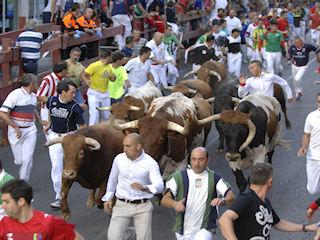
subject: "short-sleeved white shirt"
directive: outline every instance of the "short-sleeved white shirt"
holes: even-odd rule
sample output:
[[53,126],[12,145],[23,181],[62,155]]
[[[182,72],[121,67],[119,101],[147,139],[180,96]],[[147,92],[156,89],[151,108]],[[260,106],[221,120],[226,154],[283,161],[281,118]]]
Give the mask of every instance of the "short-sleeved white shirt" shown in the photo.
[[9,93],[9,94],[3,103],[3,104],[0,109],[0,111],[9,113],[12,121],[18,126],[21,127],[29,127],[33,125],[34,125],[35,119],[35,111],[37,104],[37,99],[36,95],[32,92],[33,93],[29,93],[23,88],[18,88]]
[[128,61],[126,65],[124,67],[128,72],[128,79],[132,87],[140,87],[144,85],[148,80],[147,75],[148,77],[148,73],[150,73],[150,66],[151,62],[152,61],[148,60],[144,63],[142,63],[139,57],[140,56],[137,57],[132,59]]
[[[189,185],[187,201],[186,205],[186,209],[184,217],[184,236],[196,234],[201,228],[201,227],[206,206],[206,202],[208,197],[208,172],[206,169],[202,174],[197,174],[191,169],[187,169],[187,172],[189,180]],[[230,188],[222,178],[216,183],[216,188],[217,196],[224,196]],[[178,187],[174,178],[171,178],[166,184],[166,189],[170,189],[173,195],[176,196],[178,189]]]
[[309,113],[306,119],[304,130],[305,133],[310,134],[310,141],[307,154],[307,158],[309,159],[318,160],[320,161],[320,109],[318,109],[314,111],[310,113]]

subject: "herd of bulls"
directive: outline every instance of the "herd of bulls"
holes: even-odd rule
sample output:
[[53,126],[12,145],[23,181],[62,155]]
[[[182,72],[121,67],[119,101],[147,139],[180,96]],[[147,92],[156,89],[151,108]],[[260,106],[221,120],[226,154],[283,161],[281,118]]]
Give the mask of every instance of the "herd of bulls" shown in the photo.
[[[186,166],[190,151],[196,146],[204,146],[214,120],[220,137],[219,152],[227,151],[225,156],[235,176],[240,191],[244,190],[247,184],[242,171],[258,162],[270,161],[276,145],[287,146],[288,142],[282,139],[283,122],[289,129],[290,123],[286,116],[285,99],[281,87],[275,86],[275,98],[261,95],[250,95],[240,100],[237,96],[237,82],[227,80],[227,70],[224,64],[210,61],[203,64],[201,68],[188,74],[196,73],[197,79],[184,80],[170,89],[172,93],[165,97],[150,81],[135,92],[127,94],[121,103],[114,104],[110,107],[101,107],[100,111],[111,110],[112,118],[107,122],[102,122],[96,125],[79,130],[64,137],[60,137],[47,142],[47,146],[54,144],[61,143],[64,150],[64,160],[62,185],[61,204],[64,219],[71,217],[67,201],[68,192],[74,181],[79,182],[83,187],[92,189],[86,205],[90,207],[96,203],[98,207],[102,208],[101,198],[105,192],[107,179],[111,170],[113,160],[116,155],[122,152],[122,141],[125,135],[130,132],[137,132],[143,137],[143,149],[158,162],[164,178],[168,177],[172,172]],[[283,110],[285,118],[281,115]],[[99,193],[94,192],[99,188]]]

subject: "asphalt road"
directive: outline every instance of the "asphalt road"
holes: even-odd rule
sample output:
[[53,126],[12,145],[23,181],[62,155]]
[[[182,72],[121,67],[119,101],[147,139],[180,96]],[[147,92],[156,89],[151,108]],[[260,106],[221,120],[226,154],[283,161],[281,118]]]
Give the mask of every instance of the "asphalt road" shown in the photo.
[[[293,126],[291,130],[285,130],[285,137],[292,140],[291,150],[287,151],[285,149],[277,148],[273,157],[274,175],[273,187],[269,194],[269,198],[280,217],[289,220],[299,223],[306,223],[305,213],[307,205],[318,196],[311,196],[306,189],[306,172],[305,168],[306,162],[305,158],[297,158],[296,153],[300,145],[300,140],[302,135],[305,118],[308,113],[316,108],[315,94],[320,91],[320,86],[314,83],[315,80],[320,80],[320,75],[314,72],[318,64],[314,61],[310,64],[309,69],[303,79],[305,88],[305,91],[301,101],[287,104],[288,108],[289,117]],[[87,209],[86,205],[86,199],[89,191],[82,188],[79,184],[75,183],[70,192],[68,200],[72,216],[70,222],[76,225],[76,229],[87,239],[92,240],[105,240],[110,217],[101,210],[96,208]],[[54,193],[50,176],[51,167],[47,148],[43,147],[45,140],[41,131],[38,132],[38,142],[35,153],[34,160],[34,164],[31,176],[30,182],[34,189],[34,198],[33,207],[49,213],[59,215],[60,211],[52,211],[49,205],[54,199]],[[173,224],[174,216],[174,212],[159,206],[155,206],[152,227],[154,240],[165,240],[174,239],[174,235],[171,231]],[[210,151],[211,155],[210,167],[224,177],[234,188],[238,193],[233,175],[226,162],[223,155],[216,154],[217,145],[217,132],[214,128],[210,135],[206,147]],[[10,147],[0,147],[0,157],[6,170],[10,173],[17,177],[18,175],[17,167],[13,165],[13,159]],[[307,233],[285,233],[272,230],[272,239],[283,240],[291,240],[312,239],[313,234]],[[284,71],[283,76],[292,86],[291,75],[291,67],[283,63]],[[223,239],[218,229],[215,239]],[[242,71],[247,74],[247,65],[243,65]],[[220,208],[221,213],[226,208]],[[320,219],[319,213],[315,219]]]

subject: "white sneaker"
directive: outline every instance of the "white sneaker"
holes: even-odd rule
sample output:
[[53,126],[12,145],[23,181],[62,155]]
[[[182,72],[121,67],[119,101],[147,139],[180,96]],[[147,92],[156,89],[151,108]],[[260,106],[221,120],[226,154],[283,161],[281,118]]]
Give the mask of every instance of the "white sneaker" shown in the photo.
[[56,209],[61,209],[61,204],[59,199],[55,201],[50,204],[51,208]]

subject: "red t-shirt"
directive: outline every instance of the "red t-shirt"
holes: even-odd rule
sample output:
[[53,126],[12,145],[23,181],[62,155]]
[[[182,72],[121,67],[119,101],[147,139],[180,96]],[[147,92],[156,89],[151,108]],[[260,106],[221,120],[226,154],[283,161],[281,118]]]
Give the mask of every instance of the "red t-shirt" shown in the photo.
[[[278,30],[281,31],[286,31],[288,27],[289,23],[288,25],[288,21],[282,18],[278,18],[277,20],[278,26]],[[283,34],[285,38],[287,35],[287,34]]]
[[311,22],[310,28],[312,29],[316,29],[319,25],[320,27],[320,15],[316,14],[310,16]]
[[33,210],[33,217],[29,221],[25,223],[21,223],[14,219],[7,217],[3,218],[0,223],[0,240],[57,240],[75,240],[75,232],[74,230],[75,226],[66,222],[62,219],[45,213],[37,210]]

